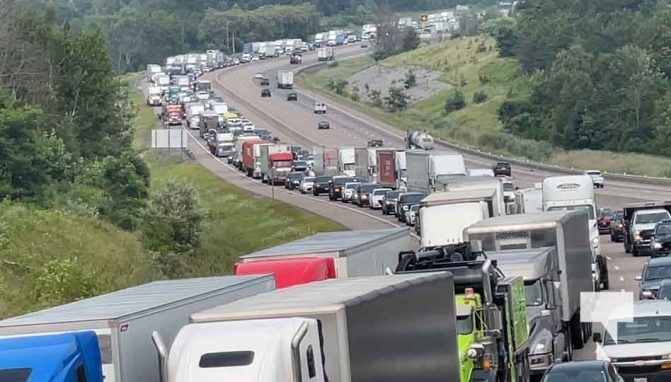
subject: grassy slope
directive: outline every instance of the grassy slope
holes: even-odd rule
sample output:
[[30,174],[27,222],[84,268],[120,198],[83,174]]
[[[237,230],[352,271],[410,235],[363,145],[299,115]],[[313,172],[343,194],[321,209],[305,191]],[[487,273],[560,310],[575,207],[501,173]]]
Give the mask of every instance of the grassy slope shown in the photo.
[[[21,204],[2,203],[0,207],[0,319],[49,306],[54,302],[38,298],[37,292],[49,290],[52,282],[63,274],[71,275],[75,295],[80,285],[78,275],[70,273],[47,274],[43,266],[52,260],[64,262],[71,258],[77,258],[76,265],[83,276],[95,281],[95,289],[90,293],[102,293],[142,283],[161,276],[150,254],[144,250],[137,233],[128,233],[99,220],[74,216],[55,210],[41,210]],[[218,275],[230,272],[232,264],[239,255],[299,238],[316,232],[342,230],[341,226],[283,203],[264,198],[255,197],[223,181],[198,165],[160,156],[146,156],[152,172],[152,185],[159,185],[172,178],[190,181],[199,192],[200,200],[207,211],[200,253],[184,273],[188,275]],[[148,144],[151,131],[157,121],[155,116],[133,89],[134,82],[129,77],[123,80],[130,81],[129,93],[138,108],[136,148],[142,149]]]
[[[330,98],[348,105],[371,116],[400,127],[427,129],[439,137],[504,154],[511,152],[501,145],[484,147],[481,138],[483,134],[501,133],[501,125],[498,119],[498,109],[503,101],[510,97],[525,97],[529,91],[529,84],[519,71],[515,60],[499,58],[494,39],[482,36],[456,39],[437,44],[425,45],[416,50],[395,56],[381,62],[385,66],[399,66],[418,65],[443,73],[442,80],[462,89],[467,105],[464,109],[445,115],[443,111],[444,103],[453,90],[442,92],[435,96],[412,105],[407,111],[392,114],[336,94],[327,87],[329,79],[345,79],[375,63],[371,58],[361,58],[340,62],[338,66],[299,75],[296,80],[303,87],[320,92]],[[624,154],[587,150],[568,152],[556,149],[547,162],[575,168],[598,168],[604,171],[637,174],[652,176],[671,176],[671,159],[635,154]],[[488,97],[486,102],[477,105],[471,101],[475,91],[484,91]],[[515,139],[510,138],[510,144],[515,145]]]

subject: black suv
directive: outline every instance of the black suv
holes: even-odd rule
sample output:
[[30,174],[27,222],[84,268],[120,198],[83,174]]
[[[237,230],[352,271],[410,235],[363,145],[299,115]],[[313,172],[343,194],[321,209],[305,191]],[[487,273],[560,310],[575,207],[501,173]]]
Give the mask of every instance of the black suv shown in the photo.
[[290,92],[292,93],[288,93],[287,97],[287,101],[298,101],[298,94],[295,92]]
[[370,147],[382,147],[383,145],[383,140],[381,139],[372,139],[367,142],[367,146]]
[[496,162],[492,167],[495,176],[506,176],[510,177],[512,176],[511,171],[511,165],[507,162]]
[[328,193],[330,188],[330,184],[332,180],[333,176],[317,176],[314,182],[313,189],[313,196],[317,196],[321,193],[326,192]]
[[382,203],[382,211],[383,215],[396,214],[395,207],[396,203],[401,192],[401,191],[394,190],[392,191],[388,191],[383,198]]
[[318,124],[318,129],[330,129],[330,125],[329,121],[319,121]]
[[296,189],[298,187],[305,176],[305,172],[300,172],[294,171],[289,173],[287,178],[288,178],[286,183],[285,181],[285,188],[292,190]]
[[356,203],[359,207],[370,206],[372,194],[375,189],[380,188],[380,185],[373,183],[366,183],[357,185],[356,192],[357,200],[356,198]]
[[342,191],[344,187],[345,183],[356,181],[354,178],[346,176],[339,176],[337,177],[333,177],[331,184],[330,182],[329,195],[329,200],[335,201],[342,198]]
[[263,88],[261,92],[261,97],[271,97],[271,93],[270,89],[266,88]]
[[268,79],[267,78],[263,78],[262,80],[261,78],[260,85],[263,86],[270,86],[270,83]]
[[406,224],[406,219],[405,212],[408,211],[413,204],[419,204],[427,195],[421,192],[406,192],[399,195],[397,205],[397,210],[394,212],[398,220]]
[[671,220],[664,220],[656,224],[654,232],[652,239],[651,248],[651,257],[658,257],[667,255],[671,254]]

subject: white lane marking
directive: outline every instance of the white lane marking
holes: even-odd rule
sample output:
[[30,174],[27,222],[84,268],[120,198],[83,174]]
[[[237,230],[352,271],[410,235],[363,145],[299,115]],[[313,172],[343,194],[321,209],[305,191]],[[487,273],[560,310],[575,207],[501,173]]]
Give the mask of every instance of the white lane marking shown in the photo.
[[[247,180],[251,183],[258,184],[240,172],[234,167],[224,162],[218,157],[212,154],[192,133],[189,129],[182,125],[182,127],[192,139],[203,151],[214,159],[220,164],[230,169],[238,176]],[[347,206],[339,206],[339,208],[344,208],[348,210],[374,219],[399,228],[403,228],[402,226],[379,217]],[[309,198],[313,201],[325,204],[334,205],[330,202],[306,196],[300,195],[302,197]],[[282,188],[276,188],[274,192],[281,192],[288,194],[299,196],[298,194],[295,194]],[[411,232],[412,237],[419,238],[418,236]]]
[[621,281],[625,281],[625,278],[622,276],[620,276],[619,279]]
[[621,289],[622,294],[623,293],[626,293],[626,290],[625,289]]
[[606,256],[607,260],[611,260],[613,259],[609,256]]
[[620,267],[616,265],[615,264],[614,269],[617,271],[621,270],[620,269]]

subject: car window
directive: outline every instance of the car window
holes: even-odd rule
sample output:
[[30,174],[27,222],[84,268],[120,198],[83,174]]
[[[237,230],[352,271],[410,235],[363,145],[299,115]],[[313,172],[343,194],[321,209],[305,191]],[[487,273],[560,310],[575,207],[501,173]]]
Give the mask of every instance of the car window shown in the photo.
[[604,371],[596,370],[572,370],[570,371],[551,371],[543,378],[542,382],[572,382],[576,381],[585,382],[606,382],[605,375]]
[[316,182],[327,182],[332,178],[327,176],[326,176],[316,177]]
[[613,215],[614,214],[612,209],[608,208],[603,208],[602,210],[601,208],[600,216],[605,218],[606,217],[612,217]]
[[644,280],[648,281],[653,280],[660,280],[664,279],[671,278],[671,265],[659,265],[655,266],[647,265],[644,276]]
[[667,284],[663,284],[660,288],[656,294],[656,298],[660,300],[671,300],[671,285]]
[[384,195],[389,191],[387,190],[375,190],[373,193],[373,195]]
[[658,224],[655,233],[656,236],[668,236],[671,232],[671,224],[665,224]]

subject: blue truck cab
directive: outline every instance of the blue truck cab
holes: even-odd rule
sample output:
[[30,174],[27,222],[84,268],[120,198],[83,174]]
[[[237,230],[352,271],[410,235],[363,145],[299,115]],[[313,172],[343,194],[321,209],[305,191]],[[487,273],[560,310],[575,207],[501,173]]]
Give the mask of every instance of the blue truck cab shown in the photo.
[[103,382],[103,377],[101,359],[97,336],[93,331],[78,332],[44,335],[37,335],[0,338],[0,381],[5,382]]

